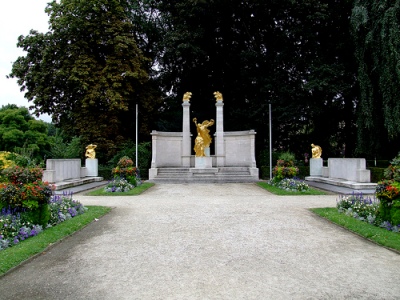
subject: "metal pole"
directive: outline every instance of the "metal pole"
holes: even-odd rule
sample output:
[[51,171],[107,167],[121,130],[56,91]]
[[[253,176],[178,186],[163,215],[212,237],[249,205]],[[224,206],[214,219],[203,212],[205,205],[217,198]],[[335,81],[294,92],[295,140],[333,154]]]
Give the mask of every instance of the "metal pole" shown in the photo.
[[136,127],[135,125],[136,129],[136,144],[135,142],[136,146],[136,169],[138,169],[138,104],[136,104]]
[[269,157],[270,163],[269,162],[270,167],[270,179],[272,179],[272,117],[271,108],[271,104],[269,104],[269,149],[270,159]]

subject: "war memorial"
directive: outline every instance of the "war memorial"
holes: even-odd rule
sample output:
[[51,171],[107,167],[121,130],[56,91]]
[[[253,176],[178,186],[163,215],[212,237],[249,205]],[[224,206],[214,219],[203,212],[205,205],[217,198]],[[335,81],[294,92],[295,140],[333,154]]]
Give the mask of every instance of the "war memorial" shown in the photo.
[[[256,166],[255,151],[255,130],[249,130],[228,132],[224,131],[223,95],[219,92],[214,92],[216,112],[216,120],[205,120],[200,123],[195,116],[192,121],[195,123],[197,132],[193,142],[190,130],[190,101],[192,94],[188,92],[184,94],[182,106],[183,110],[182,132],[170,132],[152,131],[152,155],[151,168],[149,172],[149,180],[155,182],[179,182],[183,183],[200,182],[253,182],[259,180],[259,171]],[[209,127],[215,126],[214,140],[209,133]],[[214,147],[215,155],[210,155],[210,146]]]

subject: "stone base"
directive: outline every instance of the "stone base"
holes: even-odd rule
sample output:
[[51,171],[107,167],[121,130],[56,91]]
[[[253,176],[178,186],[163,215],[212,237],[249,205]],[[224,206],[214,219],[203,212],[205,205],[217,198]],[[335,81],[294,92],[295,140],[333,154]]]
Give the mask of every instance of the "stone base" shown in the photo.
[[310,176],[322,176],[323,160],[322,158],[311,158],[310,161]]
[[195,168],[204,169],[208,168],[206,169],[212,168],[212,158],[210,157],[204,156],[206,157],[195,157]]
[[91,159],[87,158],[85,162],[86,172],[86,176],[93,177],[97,177],[98,175],[98,159]]

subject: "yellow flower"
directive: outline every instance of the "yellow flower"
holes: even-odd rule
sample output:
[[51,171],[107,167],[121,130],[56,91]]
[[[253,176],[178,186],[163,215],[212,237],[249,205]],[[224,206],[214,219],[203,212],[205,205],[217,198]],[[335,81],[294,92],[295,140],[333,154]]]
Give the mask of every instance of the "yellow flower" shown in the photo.
[[5,169],[10,167],[14,165],[14,162],[10,160],[6,159],[6,158],[10,153],[11,152],[4,151],[0,151],[0,161],[3,163],[0,163],[0,169]]

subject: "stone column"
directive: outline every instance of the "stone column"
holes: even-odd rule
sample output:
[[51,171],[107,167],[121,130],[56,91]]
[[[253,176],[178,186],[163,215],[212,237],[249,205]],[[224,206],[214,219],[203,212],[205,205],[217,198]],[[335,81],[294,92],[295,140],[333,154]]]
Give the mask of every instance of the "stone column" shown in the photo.
[[183,109],[183,125],[182,130],[183,134],[182,149],[182,167],[190,167],[191,147],[191,143],[190,122],[190,103],[187,99],[187,101],[183,101],[182,105]]
[[215,144],[215,152],[217,167],[221,167],[225,166],[225,153],[224,140],[223,109],[223,100],[221,99],[216,101],[216,123]]

